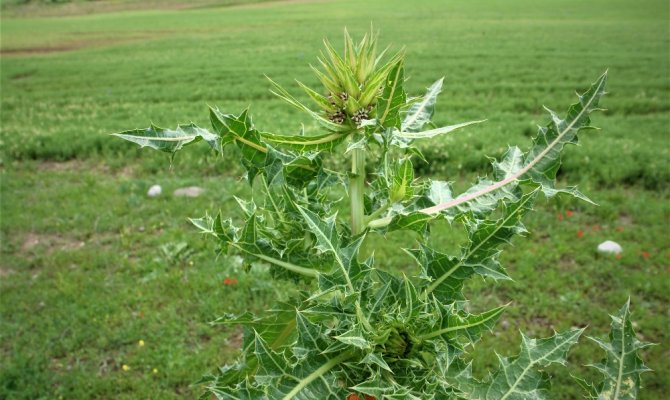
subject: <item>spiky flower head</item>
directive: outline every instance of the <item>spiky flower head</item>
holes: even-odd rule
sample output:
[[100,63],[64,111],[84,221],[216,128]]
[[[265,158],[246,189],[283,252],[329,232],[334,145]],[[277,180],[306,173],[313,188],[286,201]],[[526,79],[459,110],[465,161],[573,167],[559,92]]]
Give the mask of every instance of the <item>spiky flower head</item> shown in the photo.
[[316,102],[327,119],[338,124],[349,124],[353,128],[360,126],[363,120],[374,118],[375,104],[389,72],[393,66],[403,58],[403,52],[399,51],[385,62],[381,62],[388,48],[377,54],[377,34],[372,31],[364,36],[360,42],[355,44],[345,28],[344,37],[344,51],[342,56],[335,50],[328,40],[324,40],[325,49],[318,58],[321,69],[311,66],[324,87],[323,95],[305,86],[300,84],[310,97]]

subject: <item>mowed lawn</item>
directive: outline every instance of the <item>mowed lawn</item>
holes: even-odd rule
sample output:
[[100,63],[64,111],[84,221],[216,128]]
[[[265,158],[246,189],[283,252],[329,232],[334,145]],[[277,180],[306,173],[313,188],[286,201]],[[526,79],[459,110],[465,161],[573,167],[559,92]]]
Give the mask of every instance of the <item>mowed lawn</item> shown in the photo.
[[[528,218],[529,237],[517,239],[501,258],[515,282],[474,281],[465,290],[474,311],[513,301],[494,333],[483,338],[473,358],[475,374],[483,376],[496,365],[495,351],[507,355],[518,351],[519,330],[537,336],[576,326],[587,326],[589,336],[606,337],[610,317],[630,296],[636,330],[642,339],[660,344],[642,353],[654,373],[644,375],[642,399],[666,399],[670,389],[670,228],[670,15],[667,0],[425,1],[282,1],[182,9],[146,10],[44,18],[1,18],[1,108],[0,399],[193,398],[202,392],[196,380],[236,356],[241,331],[208,325],[223,312],[261,311],[292,292],[285,283],[273,283],[263,265],[246,272],[235,258],[216,256],[216,245],[195,233],[186,219],[221,210],[238,217],[234,196],[249,196],[253,191],[240,177],[233,153],[221,159],[202,146],[178,155],[171,164],[166,155],[140,150],[107,134],[154,123],[165,128],[192,121],[207,128],[207,104],[235,114],[249,106],[259,129],[294,134],[303,122],[308,132],[316,132],[313,122],[270,95],[264,73],[298,93],[294,78],[315,86],[308,64],[315,63],[324,36],[339,46],[344,26],[357,37],[374,25],[383,43],[407,47],[407,90],[416,96],[442,75],[446,85],[436,108],[438,124],[485,118],[489,120],[424,148],[431,165],[417,163],[417,172],[453,182],[461,189],[488,170],[485,155],[499,156],[510,143],[526,149],[537,126],[548,121],[543,105],[563,113],[579,91],[609,68],[609,95],[602,100],[604,111],[591,116],[599,131],[583,132],[579,147],[568,148],[560,175],[562,184],[578,184],[599,206],[565,200],[541,202],[538,212]],[[554,378],[551,399],[576,399],[581,394],[569,374],[600,378],[583,365],[598,361],[604,354],[585,337],[570,355],[569,368],[549,368]],[[374,236],[366,248],[375,250],[378,266],[413,275],[419,271],[398,248],[414,246],[414,239],[392,234],[388,241]],[[456,252],[463,232],[436,225],[432,241]],[[609,238],[625,248],[621,258],[597,255],[596,246]],[[175,198],[171,191],[189,185],[203,186],[206,193],[195,199]],[[163,196],[148,199],[145,192],[153,183],[163,185]]]

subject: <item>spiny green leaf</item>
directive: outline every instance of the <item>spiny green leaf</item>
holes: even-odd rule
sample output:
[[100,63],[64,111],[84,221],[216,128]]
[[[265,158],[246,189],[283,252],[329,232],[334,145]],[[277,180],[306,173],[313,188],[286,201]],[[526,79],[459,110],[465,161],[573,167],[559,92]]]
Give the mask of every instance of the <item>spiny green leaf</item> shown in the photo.
[[359,348],[359,349],[366,350],[371,348],[371,344],[369,342],[365,337],[360,327],[353,327],[353,328],[344,333],[334,337],[338,341],[347,345]]
[[[502,201],[517,201],[522,193],[516,181],[502,187],[497,190],[481,194],[480,192],[494,184],[491,180],[483,178],[464,193],[454,199],[451,183],[437,180],[430,180],[423,185],[424,189],[416,196],[414,204],[408,204],[403,210],[392,209],[392,214],[386,217],[373,220],[368,223],[368,227],[384,231],[408,229],[423,233],[427,231],[428,224],[431,220],[446,218],[452,221],[456,216],[466,213],[471,213],[479,217],[483,217],[489,214],[499,206]],[[493,162],[494,178],[499,179],[504,179],[514,172],[508,168],[520,165],[522,154],[518,148],[512,147],[504,154],[502,160]],[[438,214],[426,211],[450,203],[456,204],[452,207],[441,209]],[[459,201],[460,198],[471,197],[469,201]]]
[[410,250],[410,254],[418,261],[422,268],[422,277],[428,280],[425,289],[426,294],[432,293],[442,301],[446,302],[462,299],[461,289],[465,280],[475,274],[496,279],[509,279],[505,271],[497,260],[500,246],[509,242],[514,235],[526,232],[525,228],[521,222],[522,217],[530,210],[538,192],[534,191],[525,195],[516,202],[503,206],[503,216],[496,220],[490,220],[466,219],[466,226],[468,230],[469,243],[461,249],[461,255],[457,257],[452,257],[434,250],[424,245],[418,250]]
[[430,331],[424,332],[419,336],[424,340],[434,338],[443,335],[447,338],[452,339],[460,336],[466,338],[469,343],[474,343],[481,337],[482,333],[491,330],[507,306],[501,306],[480,314],[468,314],[458,311],[453,303],[444,308],[441,317],[441,323]]
[[480,383],[473,379],[455,378],[449,381],[461,390],[459,396],[465,399],[490,400],[510,400],[545,399],[544,394],[548,388],[548,380],[546,375],[539,373],[536,369],[555,363],[564,364],[569,350],[578,340],[584,329],[578,329],[556,334],[550,338],[540,339],[532,339],[522,334],[521,352],[517,355],[509,358],[498,357],[501,367],[485,381]]
[[437,97],[442,89],[444,78],[440,78],[429,87],[425,95],[417,102],[412,105],[407,112],[401,126],[401,132],[418,132],[421,128],[432,120]]
[[220,213],[214,218],[206,214],[203,218],[190,219],[190,222],[204,234],[211,235],[218,239],[221,246],[221,251],[224,252],[228,251],[229,244],[237,240],[237,233],[238,229],[232,225],[232,221],[229,219],[222,219]]
[[377,118],[380,125],[384,127],[399,129],[401,124],[400,115],[400,108],[405,104],[406,96],[403,86],[404,80],[403,60],[399,60],[388,73],[382,94],[377,104]]
[[242,161],[248,172],[248,179],[251,184],[254,178],[264,167],[267,150],[266,146],[262,143],[259,133],[254,129],[253,124],[247,110],[243,111],[240,115],[226,114],[221,113],[218,109],[210,108],[210,120],[213,127],[221,137],[223,146],[229,143],[234,142],[240,150],[242,154]]
[[346,133],[331,133],[315,136],[289,135],[281,135],[264,132],[260,132],[263,140],[277,146],[291,149],[302,153],[310,151],[332,151],[335,147],[343,142],[347,138],[348,134]]
[[395,214],[386,228],[387,233],[398,230],[405,230],[414,231],[421,234],[426,234],[429,226],[428,223],[436,218],[435,217],[418,211],[416,211],[403,214]]
[[407,199],[412,197],[414,191],[412,186],[412,182],[414,179],[414,171],[412,163],[409,158],[405,158],[398,161],[393,169],[391,186],[390,191],[390,199],[393,203]]
[[334,369],[340,373],[345,361],[354,356],[355,352],[343,352],[338,354],[325,356],[313,353],[312,356],[298,362],[290,369],[285,372],[281,380],[276,381],[266,386],[269,398],[287,400],[314,400],[318,399],[331,400],[340,400],[346,396],[347,391],[338,384],[338,373],[333,372]]
[[[315,278],[319,275],[318,271],[312,268],[294,264],[289,260],[283,259],[282,254],[275,248],[271,246],[272,239],[263,227],[259,233],[257,222],[257,217],[255,214],[250,216],[242,231],[232,225],[231,219],[223,220],[218,214],[215,219],[208,216],[198,219],[191,219],[192,223],[201,230],[201,232],[216,237],[219,241],[223,253],[232,247],[246,257],[253,259],[259,259],[299,275]],[[310,266],[316,264],[309,262]],[[260,235],[263,240],[258,240]]]
[[[217,400],[269,400],[265,394],[260,388],[256,387],[245,377],[243,377],[238,384],[231,387],[223,385],[217,381],[207,387],[209,391],[216,396]],[[201,397],[202,400],[210,400],[210,395],[205,397]]]
[[279,378],[286,375],[289,368],[287,363],[283,355],[275,352],[270,348],[260,335],[256,334],[254,341],[254,353],[258,361],[258,366],[254,376],[255,381],[261,384],[269,384]]
[[567,117],[564,121],[552,113],[552,122],[548,127],[540,129],[538,136],[533,140],[533,146],[529,152],[524,155],[523,167],[504,179],[469,192],[452,200],[422,210],[427,213],[437,213],[480,198],[525,178],[541,186],[544,193],[550,197],[560,192],[564,192],[585,200],[587,198],[573,188],[559,189],[554,188],[555,175],[560,165],[560,154],[565,144],[576,143],[576,135],[579,130],[590,127],[589,114],[597,109],[600,97],[605,94],[605,86],[607,78],[606,72],[584,94],[579,96],[579,103],[574,104],[569,108]]
[[605,94],[605,87],[608,73],[604,73],[584,94],[578,95],[579,101],[569,107],[566,118],[562,119],[554,112],[547,109],[551,116],[551,122],[545,127],[540,128],[538,134],[533,141],[533,147],[524,155],[524,176],[541,186],[546,196],[550,197],[563,192],[585,200],[589,200],[575,188],[555,189],[556,174],[561,164],[560,156],[564,145],[577,143],[577,134],[581,129],[590,128],[590,119],[589,114],[593,111],[598,110],[599,99]]
[[403,131],[395,132],[395,135],[401,138],[408,139],[426,139],[433,138],[437,136],[449,133],[461,128],[475,124],[481,123],[487,120],[478,120],[476,121],[471,121],[443,127],[433,129],[425,131],[417,132],[407,132]]
[[266,177],[266,181],[271,185],[280,185],[287,183],[293,186],[301,188],[309,184],[319,173],[321,169],[321,159],[317,153],[305,153],[298,155],[288,151],[281,151],[267,145],[268,151],[266,157],[264,169]]
[[595,386],[589,384],[582,380],[582,384],[587,386],[590,399],[607,400],[635,400],[640,390],[642,373],[651,371],[643,362],[639,356],[638,351],[652,345],[651,343],[640,342],[636,337],[630,317],[630,298],[623,306],[616,315],[611,316],[612,322],[608,342],[592,337],[587,337],[598,344],[606,353],[606,358],[600,363],[591,366],[600,371],[604,376],[604,380]]
[[[336,215],[332,215],[326,218],[325,219],[311,211],[300,207],[298,207],[299,212],[302,214],[311,232],[315,235],[317,242],[317,249],[322,252],[329,252],[339,258],[339,244],[340,242],[338,233],[336,227]],[[344,266],[341,262],[340,260],[341,265]]]
[[220,151],[220,137],[208,131],[193,124],[182,125],[178,125],[176,129],[166,129],[160,128],[152,124],[149,128],[131,130],[112,134],[112,135],[137,144],[143,147],[148,147],[165,152],[173,154],[185,146],[199,141],[204,140],[215,150]]

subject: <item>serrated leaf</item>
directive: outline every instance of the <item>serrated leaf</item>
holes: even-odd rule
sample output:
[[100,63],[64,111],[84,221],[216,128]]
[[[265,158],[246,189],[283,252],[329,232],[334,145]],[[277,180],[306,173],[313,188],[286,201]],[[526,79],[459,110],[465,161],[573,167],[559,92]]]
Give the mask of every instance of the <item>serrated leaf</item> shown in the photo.
[[317,153],[311,153],[295,154],[289,151],[280,151],[270,146],[267,146],[268,151],[266,155],[264,169],[266,180],[269,185],[282,185],[286,183],[296,187],[301,188],[309,184],[319,173],[321,169],[322,160]]
[[562,120],[552,113],[552,121],[548,127],[540,129],[538,136],[534,139],[532,148],[524,156],[523,167],[506,178],[497,182],[489,184],[458,197],[453,200],[423,209],[422,211],[430,214],[441,212],[488,195],[520,180],[527,179],[539,185],[545,194],[550,197],[560,192],[564,192],[585,200],[587,198],[573,188],[561,189],[555,189],[554,184],[556,173],[560,165],[560,154],[565,144],[575,143],[577,133],[580,129],[589,128],[590,124],[589,114],[597,109],[600,97],[605,94],[605,86],[608,73],[604,73],[584,94],[579,96],[579,102],[574,104],[569,108],[567,118]]
[[399,129],[401,124],[400,113],[400,108],[405,104],[406,96],[403,86],[404,80],[403,60],[399,60],[393,67],[388,74],[383,91],[377,103],[377,119],[380,125],[387,128],[394,128]]
[[213,236],[219,240],[223,253],[231,247],[239,251],[246,256],[259,259],[279,267],[296,274],[314,278],[318,277],[319,272],[315,269],[294,264],[288,260],[283,259],[276,249],[271,247],[268,240],[258,240],[259,234],[257,227],[257,217],[255,214],[250,216],[242,230],[233,226],[230,219],[223,220],[219,214],[215,219],[208,216],[198,219],[189,220],[204,233]]
[[643,362],[639,356],[638,351],[653,344],[641,342],[636,337],[630,317],[630,298],[616,315],[611,315],[611,329],[608,342],[592,337],[587,337],[598,344],[606,353],[606,358],[600,363],[591,366],[600,371],[604,376],[604,380],[596,385],[592,385],[583,380],[578,380],[583,387],[588,390],[589,398],[601,400],[636,400],[641,384],[641,373],[651,371]]
[[217,135],[197,126],[194,124],[178,125],[176,129],[166,129],[160,128],[152,124],[149,128],[131,130],[112,134],[112,135],[137,144],[143,147],[149,147],[161,151],[173,154],[178,151],[184,146],[195,143],[201,140],[205,140],[212,148],[218,151],[220,150],[220,137]]
[[[477,183],[454,199],[451,183],[437,180],[429,180],[421,194],[416,197],[416,201],[394,215],[374,220],[368,223],[369,228],[390,230],[409,229],[422,233],[426,231],[428,222],[445,217],[450,221],[457,216],[466,213],[471,213],[479,217],[484,217],[497,208],[502,201],[517,201],[522,193],[517,182],[513,182],[496,190],[482,194],[480,192],[495,183],[488,179],[480,179]],[[504,154],[502,160],[493,162],[494,176],[498,179],[503,179],[514,172],[509,168],[519,165],[522,154],[514,146]],[[444,204],[451,204],[455,206],[441,209],[439,213],[429,213],[425,211]],[[460,201],[466,197],[470,201]]]
[[[393,371],[385,360],[379,354],[370,352],[362,360],[361,359],[362,363],[374,365],[381,367],[382,369],[392,373]],[[374,393],[370,393],[370,391],[366,391],[361,389],[360,385],[354,388],[355,389],[364,392],[368,394],[374,395]]]
[[555,363],[564,364],[569,350],[578,340],[584,329],[578,329],[555,334],[551,337],[543,339],[532,339],[522,334],[521,352],[513,357],[506,358],[498,356],[500,365],[498,370],[493,373],[486,381],[480,383],[472,379],[453,379],[449,381],[461,390],[460,396],[465,399],[490,400],[512,400],[545,399],[545,393],[548,388],[548,377],[536,369]]
[[293,400],[313,400],[317,399],[332,400],[340,400],[346,396],[347,391],[338,384],[338,375],[332,372],[333,369],[341,370],[343,363],[354,355],[354,352],[343,352],[338,354],[325,356],[313,354],[304,360],[298,363],[285,373],[281,380],[267,386],[268,395],[272,399]]
[[256,334],[254,341],[254,353],[258,361],[258,367],[255,372],[254,376],[254,380],[261,384],[269,384],[279,378],[286,375],[289,368],[288,363],[281,354],[277,353],[270,348],[260,335]]
[[508,243],[514,235],[526,232],[525,228],[521,222],[522,217],[531,209],[533,202],[537,194],[536,190],[525,195],[516,202],[503,206],[502,217],[496,220],[481,220],[475,219],[467,220],[468,235],[469,243],[463,247],[459,257],[449,256],[424,246],[417,250],[411,250],[410,254],[418,261],[422,268],[423,276],[430,282],[426,284],[425,291],[426,295],[432,293],[443,302],[447,302],[462,299],[461,290],[465,280],[476,274],[495,279],[509,279],[505,271],[497,260],[500,246]]
[[310,151],[331,151],[338,145],[345,141],[348,135],[347,133],[331,133],[313,136],[289,135],[281,135],[264,132],[260,133],[264,141],[269,142],[276,146],[287,148],[303,153]]
[[422,339],[430,339],[440,336],[444,336],[449,339],[453,339],[460,336],[466,338],[469,343],[474,343],[481,337],[482,333],[491,330],[507,306],[498,307],[480,314],[468,314],[463,312],[459,312],[452,303],[444,308],[441,324],[430,331],[424,332],[420,335]]
[[262,170],[265,164],[266,154],[268,151],[265,145],[261,141],[258,131],[254,129],[253,124],[247,110],[243,111],[240,115],[226,114],[221,113],[218,109],[210,108],[210,120],[213,127],[221,137],[223,146],[229,143],[235,143],[240,150],[242,155],[242,161],[248,172],[248,180],[251,183],[256,175]]
[[484,122],[487,120],[476,120],[452,125],[419,132],[406,132],[402,131],[394,132],[395,136],[406,139],[428,139],[433,138],[437,136],[447,134],[464,127]]
[[362,331],[359,327],[355,327],[340,335],[333,337],[338,341],[347,345],[350,346],[356,347],[362,350],[366,350],[370,349],[371,345],[365,337]]
[[398,161],[393,168],[390,191],[390,198],[391,202],[398,202],[412,197],[414,190],[412,186],[412,182],[414,179],[414,171],[412,163],[409,158],[405,158]]
[[221,246],[221,251],[224,252],[228,250],[229,245],[237,240],[237,233],[238,229],[232,225],[232,221],[229,219],[222,219],[220,213],[214,218],[206,214],[203,218],[191,219],[189,221],[204,234],[213,236],[218,239]]
[[390,232],[398,230],[408,230],[423,234],[427,233],[428,229],[428,223],[436,218],[435,217],[418,211],[402,214],[396,214],[392,216],[389,224],[385,227],[387,232]]
[[[208,386],[209,392],[215,396],[219,400],[269,400],[261,388],[255,387],[247,378],[243,378],[240,382],[232,387],[226,386],[218,382],[218,381]],[[206,400],[212,399],[208,392],[207,395],[204,395],[199,399]]]
[[533,140],[533,145],[524,158],[523,178],[528,178],[542,187],[543,191],[547,197],[551,197],[562,191],[585,200],[589,200],[574,188],[560,189],[555,188],[556,175],[561,164],[560,158],[563,147],[568,144],[576,144],[578,130],[590,127],[590,112],[598,109],[599,100],[605,93],[605,87],[608,73],[604,73],[584,94],[578,95],[579,101],[569,107],[566,118],[562,119],[554,112],[547,109],[551,116],[551,122],[545,127],[540,128],[538,134]]
[[430,122],[434,113],[434,107],[438,96],[442,89],[444,78],[440,78],[429,87],[426,93],[420,100],[412,105],[407,112],[401,126],[401,132],[417,132],[426,124]]
[[297,208],[304,218],[309,228],[311,233],[313,233],[317,241],[316,248],[322,252],[329,252],[338,258],[338,263],[344,268],[344,264],[341,260],[339,252],[339,238],[336,226],[336,215],[332,215],[326,218],[325,219],[311,211],[298,206]]

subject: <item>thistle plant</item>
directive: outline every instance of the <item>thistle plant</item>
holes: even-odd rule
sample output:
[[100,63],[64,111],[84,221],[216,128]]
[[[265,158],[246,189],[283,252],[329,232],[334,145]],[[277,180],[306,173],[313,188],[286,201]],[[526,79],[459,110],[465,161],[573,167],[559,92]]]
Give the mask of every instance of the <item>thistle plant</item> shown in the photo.
[[[501,358],[499,369],[482,381],[474,378],[467,357],[480,337],[492,329],[508,305],[472,314],[462,291],[465,281],[476,276],[498,280],[510,279],[498,256],[513,237],[527,233],[522,221],[539,197],[570,196],[590,201],[574,187],[556,187],[556,175],[564,146],[577,143],[577,133],[590,128],[590,114],[598,109],[608,75],[603,74],[569,107],[565,117],[549,109],[550,122],[539,129],[528,150],[510,146],[500,160],[493,160],[491,177],[483,177],[462,194],[455,193],[450,182],[415,178],[413,161],[422,157],[416,142],[436,138],[484,121],[472,121],[436,128],[432,122],[436,99],[442,88],[442,78],[431,85],[422,97],[408,97],[405,90],[404,52],[377,51],[377,36],[371,33],[355,44],[345,30],[342,56],[327,42],[314,70],[323,87],[315,90],[297,82],[317,107],[308,107],[271,79],[273,93],[316,120],[318,133],[292,135],[264,132],[256,129],[247,110],[235,115],[209,108],[213,132],[190,124],[167,130],[155,126],[115,134],[124,139],[172,154],[184,147],[203,140],[220,153],[226,147],[236,147],[249,183],[263,194],[248,200],[237,199],[244,221],[235,221],[220,214],[191,220],[199,230],[217,240],[222,254],[236,254],[248,263],[268,267],[276,279],[300,279],[310,282],[310,290],[261,314],[223,315],[216,324],[244,326],[244,341],[238,361],[205,378],[209,394],[224,399],[544,399],[549,379],[542,369],[552,363],[564,364],[570,348],[577,342],[584,329],[573,329],[538,340],[523,335],[520,354]],[[613,344],[597,341],[609,354],[600,368],[607,380],[594,386],[581,381],[593,398],[613,399],[634,398],[644,368],[636,353],[643,345],[634,340],[627,305],[613,328]],[[416,236],[416,245],[404,251],[418,268],[413,278],[390,273],[373,256],[363,257],[360,249],[369,236],[404,230]],[[429,245],[430,225],[441,220],[464,227],[468,235],[458,254],[447,254]],[[325,157],[346,158],[351,166],[339,172],[324,167]]]

